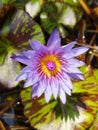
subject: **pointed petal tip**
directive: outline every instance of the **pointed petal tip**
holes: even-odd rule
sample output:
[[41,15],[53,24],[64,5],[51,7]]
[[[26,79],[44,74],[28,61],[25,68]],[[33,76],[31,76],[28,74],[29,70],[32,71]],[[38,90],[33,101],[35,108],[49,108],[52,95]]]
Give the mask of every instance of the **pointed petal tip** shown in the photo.
[[32,48],[32,44],[37,41],[35,40],[33,40],[29,39],[29,43]]
[[26,82],[24,85],[24,88],[31,86],[30,85],[29,86]]
[[70,96],[72,96],[72,93],[67,94]]
[[33,41],[34,42],[36,41],[34,40],[29,39],[29,43],[32,48]]
[[35,42],[37,42],[37,40],[33,40],[29,39],[30,46],[31,45]]
[[34,94],[32,94],[32,98],[34,98],[38,95],[36,93]]
[[90,49],[89,46],[85,45],[87,46],[84,46],[85,50],[88,51]]
[[44,93],[45,89],[45,85],[42,86],[41,84],[38,88],[37,95],[39,97]]
[[24,86],[24,88],[26,88],[30,86],[31,85],[29,85],[25,83]]
[[45,101],[48,103],[50,101],[51,97],[51,95],[47,93],[48,94],[47,96],[45,92]]
[[17,81],[21,81],[20,76],[19,76],[14,80]]
[[48,99],[47,101],[45,97],[45,100],[47,104],[49,101]]
[[50,98],[46,98],[45,96],[45,100],[47,104],[50,100]]
[[14,60],[18,57],[16,56],[11,56],[10,58]]
[[83,75],[80,80],[86,80],[86,79]]
[[66,97],[65,93],[62,88],[60,88],[59,95],[61,101],[64,105],[66,102]]
[[62,104],[66,104],[66,100],[64,100],[60,99],[62,103]]
[[79,80],[85,80],[85,76],[84,78],[83,74],[77,74],[77,75],[79,78]]
[[60,48],[61,40],[58,29],[56,27],[52,32],[47,42],[47,47],[49,47],[49,48],[54,50],[55,49],[59,49]]
[[39,51],[46,50],[46,46],[39,41],[37,40],[29,40],[31,48],[36,51]]
[[33,85],[29,80],[26,80],[25,84],[24,85],[25,88],[30,86]]
[[77,41],[73,41],[68,44],[73,44],[73,45],[77,44]]
[[58,28],[55,28],[53,31],[53,33],[58,33],[59,32]]

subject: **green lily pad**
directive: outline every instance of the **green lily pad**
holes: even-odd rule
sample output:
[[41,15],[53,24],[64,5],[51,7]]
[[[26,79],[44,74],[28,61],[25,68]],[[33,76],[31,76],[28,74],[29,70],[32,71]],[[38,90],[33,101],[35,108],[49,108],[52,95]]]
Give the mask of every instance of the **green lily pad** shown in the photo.
[[[31,40],[35,39],[40,41],[40,42],[44,43],[44,35],[39,25],[28,15],[25,11],[21,9],[17,9],[11,18],[10,16],[9,18],[0,31],[1,36],[0,39],[1,39],[0,42],[2,42],[0,46],[0,50],[1,48],[5,48],[3,49],[8,51],[6,52],[10,51],[8,50],[9,46],[10,48],[14,48],[14,50],[21,51],[25,49],[25,50],[27,49],[29,44],[28,40],[31,39]],[[1,49],[0,51],[1,53]],[[13,52],[14,54],[14,51]]]
[[31,39],[31,40],[35,39],[40,41],[40,42],[44,43],[44,36],[40,27],[25,11],[20,9],[16,9],[18,10],[15,13],[13,18],[12,16],[12,21],[9,25],[9,31],[6,35],[5,30],[5,25],[4,28],[3,27],[2,32],[4,32],[3,36],[5,34],[8,40],[11,41],[13,47],[14,45],[16,49],[17,48],[22,47],[22,48],[29,44],[28,40]]
[[62,25],[68,28],[73,28],[80,19],[82,15],[82,13],[80,12],[82,12],[79,7],[79,5],[77,6],[70,6],[72,5],[68,3],[67,5],[66,2],[55,2],[57,1],[53,2],[51,1],[49,2],[45,2],[42,7],[42,10],[40,14],[41,23],[46,32],[51,33],[54,28],[57,27],[59,28],[60,25]]

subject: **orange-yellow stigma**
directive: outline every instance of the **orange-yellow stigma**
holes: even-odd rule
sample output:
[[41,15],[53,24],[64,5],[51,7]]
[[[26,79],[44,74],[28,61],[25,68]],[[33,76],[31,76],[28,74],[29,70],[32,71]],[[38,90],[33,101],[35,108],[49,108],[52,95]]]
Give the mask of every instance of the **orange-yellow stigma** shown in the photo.
[[61,63],[59,59],[57,59],[59,58],[53,55],[48,55],[44,57],[41,59],[41,70],[48,76],[52,76],[56,75],[59,71],[61,66]]

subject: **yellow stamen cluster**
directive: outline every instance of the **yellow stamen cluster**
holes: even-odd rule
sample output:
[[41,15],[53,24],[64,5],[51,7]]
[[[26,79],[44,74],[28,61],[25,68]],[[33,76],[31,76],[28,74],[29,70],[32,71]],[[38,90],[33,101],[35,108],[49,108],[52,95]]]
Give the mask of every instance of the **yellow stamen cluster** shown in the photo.
[[[61,63],[59,59],[57,59],[59,58],[54,55],[48,55],[44,57],[41,59],[41,64],[40,65],[42,72],[44,72],[47,76],[51,77],[49,76],[54,76],[59,72],[61,65]],[[55,68],[53,70],[49,70],[47,67],[47,63],[49,62],[53,62],[55,64]]]

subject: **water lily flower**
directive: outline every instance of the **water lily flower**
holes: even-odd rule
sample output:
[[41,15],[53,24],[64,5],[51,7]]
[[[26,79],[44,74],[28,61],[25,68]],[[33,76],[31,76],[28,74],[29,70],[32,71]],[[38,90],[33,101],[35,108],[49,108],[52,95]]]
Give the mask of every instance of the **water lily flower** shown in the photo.
[[58,29],[55,29],[52,34],[51,34],[47,43],[47,46],[43,45],[43,44],[36,40],[30,40],[30,45],[32,49],[33,50],[23,51],[23,53],[21,55],[13,56],[13,59],[26,65],[26,67],[22,69],[20,74],[17,78],[18,81],[25,80],[26,80],[24,87],[27,87],[32,85],[32,98],[36,96],[39,97],[44,93],[45,98],[46,102],[49,102],[50,99],[53,94],[55,100],[58,96],[64,105],[66,102],[66,94],[70,95],[71,97],[71,91],[73,88],[72,84],[71,79],[72,78],[79,80],[84,80],[84,78],[81,71],[77,68],[84,65],[84,62],[77,59],[75,57],[85,52],[90,48],[86,47],[88,46],[82,47],[73,48],[76,43],[75,41],[63,46],[60,45],[61,41],[61,39],[59,35]]

